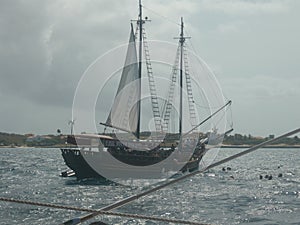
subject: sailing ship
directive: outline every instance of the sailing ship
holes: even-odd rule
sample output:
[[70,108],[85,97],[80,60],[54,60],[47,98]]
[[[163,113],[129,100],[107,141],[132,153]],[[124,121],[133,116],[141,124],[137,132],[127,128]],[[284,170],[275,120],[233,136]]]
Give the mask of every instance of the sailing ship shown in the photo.
[[[167,99],[161,108],[156,91],[155,80],[152,69],[148,46],[146,40],[144,29],[144,24],[148,19],[142,17],[142,5],[139,1],[139,15],[136,21],[137,29],[135,30],[132,23],[126,57],[115,99],[106,122],[99,123],[105,127],[124,132],[120,134],[110,133],[68,135],[66,147],[61,148],[62,155],[66,164],[72,171],[62,172],[62,176],[76,175],[77,179],[94,178],[105,180],[113,178],[161,178],[163,174],[170,174],[189,172],[197,170],[201,159],[209,149],[205,147],[209,137],[198,131],[199,126],[205,121],[197,124],[196,112],[193,97],[192,86],[185,55],[185,44],[187,37],[184,36],[184,23],[181,17],[180,33],[175,63],[172,70]],[[144,55],[148,79],[152,110],[156,130],[152,136],[147,138],[146,132],[141,132],[141,84],[143,60]],[[172,112],[173,108],[176,83],[179,87],[178,132],[169,132],[169,125]],[[186,89],[189,114],[192,127],[188,132],[183,132],[183,106],[184,98],[183,93],[185,83]],[[223,110],[230,102],[217,111]]]

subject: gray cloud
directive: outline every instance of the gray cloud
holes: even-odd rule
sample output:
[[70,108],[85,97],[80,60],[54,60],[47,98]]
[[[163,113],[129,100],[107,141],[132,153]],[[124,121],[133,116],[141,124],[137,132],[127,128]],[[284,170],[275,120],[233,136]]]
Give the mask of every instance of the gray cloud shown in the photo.
[[[253,1],[239,0],[222,1],[214,0],[189,1],[191,0],[174,1],[168,4],[160,0],[144,0],[145,14],[153,21],[147,25],[149,37],[155,39],[173,41],[173,37],[179,35],[178,26],[173,23],[179,21],[180,16],[184,16],[188,33],[192,38],[193,47],[199,55],[205,59],[217,73],[226,96],[234,100],[235,120],[236,132],[259,134],[278,133],[297,125],[297,112],[299,112],[299,75],[300,29],[298,25],[300,5],[298,1],[286,0]],[[2,0],[0,4],[0,90],[1,109],[0,126],[2,130],[13,132],[54,132],[58,126],[67,129],[67,121],[71,116],[72,101],[78,81],[88,66],[99,56],[128,40],[129,20],[137,18],[137,1],[119,1],[39,0]],[[166,16],[168,21],[147,9],[148,7],[159,14]],[[253,120],[249,124],[249,116]]]

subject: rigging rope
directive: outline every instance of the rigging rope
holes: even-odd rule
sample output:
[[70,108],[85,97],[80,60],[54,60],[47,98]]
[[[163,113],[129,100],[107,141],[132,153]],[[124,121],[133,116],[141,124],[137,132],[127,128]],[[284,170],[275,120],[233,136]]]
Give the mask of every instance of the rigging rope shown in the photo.
[[144,5],[141,6],[145,9],[146,9],[156,15],[162,18],[163,18],[168,21],[179,26],[181,26],[181,24],[178,24],[180,23],[174,21],[167,17],[160,14],[149,8],[144,6]]
[[0,201],[16,203],[25,204],[29,205],[46,207],[51,208],[61,209],[78,211],[94,213],[99,213],[99,214],[112,216],[125,217],[133,218],[137,219],[150,220],[162,222],[174,223],[179,224],[200,225],[209,225],[207,224],[177,219],[163,218],[159,217],[142,215],[125,213],[102,211],[84,208],[74,207],[61,205],[46,203],[37,202],[24,200],[21,200],[9,198],[0,197]]

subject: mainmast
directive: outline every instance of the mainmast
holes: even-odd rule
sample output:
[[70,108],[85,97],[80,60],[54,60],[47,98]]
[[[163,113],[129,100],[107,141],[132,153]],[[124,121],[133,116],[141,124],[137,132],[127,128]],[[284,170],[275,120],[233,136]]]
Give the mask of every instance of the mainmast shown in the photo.
[[184,25],[183,21],[183,17],[181,17],[181,31],[179,40],[180,44],[180,82],[180,98],[179,115],[179,134],[181,137],[182,133],[182,128],[183,120],[182,122],[183,114],[183,55],[184,45],[185,39],[183,31]]
[[141,114],[141,87],[142,69],[142,45],[143,37],[142,33],[143,29],[143,21],[144,23],[142,16],[142,7],[141,0],[139,0],[139,15],[137,23],[138,23],[139,29],[139,71],[138,69],[139,88],[140,88],[139,92],[138,113],[137,130],[136,135],[137,139],[140,139],[140,132]]

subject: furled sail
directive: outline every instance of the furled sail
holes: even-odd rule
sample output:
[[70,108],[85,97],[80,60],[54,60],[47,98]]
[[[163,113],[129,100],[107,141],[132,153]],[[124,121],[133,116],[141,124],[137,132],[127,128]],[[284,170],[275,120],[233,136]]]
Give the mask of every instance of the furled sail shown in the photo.
[[134,31],[131,23],[131,30],[125,63],[123,69],[116,96],[115,97],[114,102],[107,120],[106,125],[135,133],[137,132],[137,129],[139,117],[139,109],[141,88],[139,80],[136,45]]

